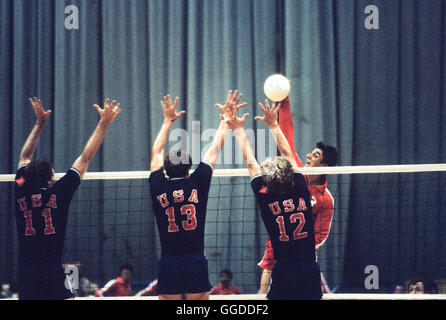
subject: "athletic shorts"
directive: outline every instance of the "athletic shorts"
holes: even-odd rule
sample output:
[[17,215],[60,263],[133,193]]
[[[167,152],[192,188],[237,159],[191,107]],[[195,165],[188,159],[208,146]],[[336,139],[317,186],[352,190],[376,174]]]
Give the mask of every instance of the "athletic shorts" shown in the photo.
[[314,262],[305,263],[288,261],[278,261],[272,271],[270,287],[267,296],[268,300],[318,300],[322,298],[320,271],[318,264]]
[[20,300],[61,300],[70,298],[74,298],[72,292],[65,287],[65,282],[66,276],[62,267],[60,264],[49,264],[47,265],[31,266],[21,267],[18,276],[18,292]]
[[174,294],[195,293],[208,292],[211,288],[208,275],[208,263],[203,254],[185,254],[183,255],[167,255],[161,258],[158,264],[158,283],[157,290],[158,294]]

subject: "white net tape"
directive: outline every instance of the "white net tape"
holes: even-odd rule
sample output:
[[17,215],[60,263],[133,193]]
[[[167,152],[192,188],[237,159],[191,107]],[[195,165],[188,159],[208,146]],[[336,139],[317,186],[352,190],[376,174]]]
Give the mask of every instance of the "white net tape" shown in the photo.
[[[306,167],[298,169],[300,172],[307,175],[334,174],[352,174],[375,173],[391,173],[414,172],[425,172],[446,171],[446,164],[413,164],[411,165],[388,165],[366,166],[348,166],[326,167],[318,167],[312,168]],[[127,179],[147,179],[150,175],[150,171],[116,171],[112,172],[87,172],[83,179],[88,180],[102,179],[106,180]],[[215,169],[213,176],[217,177],[234,176],[248,176],[249,174],[247,169]],[[15,175],[13,174],[0,174],[0,182],[14,181]],[[56,179],[62,177],[65,173],[56,173]]]
[[[333,294],[324,294],[322,300],[446,300],[446,294],[369,294],[351,293],[347,294],[341,293],[337,293]],[[239,295],[211,295],[209,300],[235,300],[246,301],[267,300],[266,296],[262,294],[243,294]],[[111,297],[97,297],[92,296],[88,297],[76,297],[75,300],[158,300],[158,296],[133,296]],[[8,299],[0,299],[0,301],[13,300],[17,300],[17,298],[12,298]]]

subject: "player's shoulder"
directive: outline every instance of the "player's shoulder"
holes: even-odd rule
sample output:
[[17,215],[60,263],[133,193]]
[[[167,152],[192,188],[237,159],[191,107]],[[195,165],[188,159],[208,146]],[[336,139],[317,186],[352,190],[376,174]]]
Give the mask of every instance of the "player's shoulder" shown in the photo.
[[296,179],[304,181],[306,181],[306,179],[304,175],[299,171],[293,171],[293,178]]
[[295,171],[293,173],[294,187],[297,188],[304,188],[308,190],[308,186],[307,181],[305,177],[301,172]]
[[17,169],[15,179],[15,186],[19,188],[19,189],[24,187],[26,183],[26,179],[24,176],[27,165],[25,164],[20,166]]
[[251,179],[251,186],[255,194],[266,194],[267,192],[266,187],[264,184],[263,179],[261,174],[260,174],[253,176]]
[[164,170],[165,169],[161,168],[151,172],[149,178],[149,183],[151,184],[158,183],[163,181],[167,181],[167,179],[165,175]]
[[57,180],[55,185],[57,185],[65,183],[80,183],[82,179],[81,173],[76,169],[72,167],[73,168],[68,169],[66,173],[59,179]]
[[22,164],[18,166],[16,171],[17,173],[21,172],[19,173],[23,172],[28,165],[29,164]]
[[195,169],[193,174],[197,172],[202,173],[204,172],[212,174],[212,173],[214,169],[213,165],[205,160],[202,160],[198,165],[196,169]]
[[188,180],[193,181],[194,184],[200,184],[198,185],[206,184],[210,183],[213,173],[213,165],[208,162],[204,160],[200,162],[196,168],[189,177]]

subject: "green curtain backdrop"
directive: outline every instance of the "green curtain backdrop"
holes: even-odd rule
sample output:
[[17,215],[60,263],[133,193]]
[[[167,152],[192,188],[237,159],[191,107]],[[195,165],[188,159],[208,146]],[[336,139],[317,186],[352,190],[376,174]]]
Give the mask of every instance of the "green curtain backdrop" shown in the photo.
[[[166,92],[181,98],[180,105],[188,114],[174,126],[192,132],[195,120],[199,122],[201,132],[218,126],[219,120],[215,103],[223,103],[228,89],[239,89],[248,103],[246,128],[265,129],[254,121],[259,102],[264,100],[263,81],[272,73],[280,72],[292,80],[290,96],[295,127],[296,148],[302,159],[320,139],[339,149],[339,165],[363,165],[437,163],[446,162],[446,115],[445,0],[187,0],[1,0],[0,5],[0,150],[0,173],[15,173],[20,150],[33,124],[34,116],[26,98],[38,95],[46,106],[54,107],[52,116],[41,137],[36,156],[52,160],[58,173],[67,170],[82,150],[98,119],[93,103],[102,104],[106,97],[117,99],[124,110],[109,129],[103,145],[89,167],[89,171],[117,171],[148,170],[151,146],[162,122],[159,101]],[[426,261],[434,261],[438,252],[424,250],[426,243],[415,239],[413,229],[421,224],[404,227],[406,222],[422,219],[414,206],[402,210],[387,224],[388,230],[379,240],[367,237],[368,229],[360,231],[371,214],[378,221],[390,214],[386,207],[370,211],[360,209],[371,199],[364,197],[363,180],[355,176],[328,177],[335,195],[336,208],[331,235],[321,252],[323,270],[337,270],[328,274],[330,286],[347,284],[351,290],[359,290],[364,277],[364,267],[380,260],[364,249],[376,245],[375,255],[392,261],[392,267],[383,275],[388,283],[403,274],[407,277],[424,265],[434,277],[446,277],[444,256],[438,259],[438,268],[426,267]],[[0,283],[15,278],[16,255],[9,250],[17,246],[11,186],[1,182],[0,247]],[[427,226],[439,249],[446,244],[445,200],[444,185],[438,180],[428,186],[438,197]],[[371,3],[379,9],[379,30],[369,30],[363,25],[367,15],[363,11]],[[64,8],[74,4],[79,10],[79,30],[66,30]],[[413,196],[395,196],[395,203],[412,203],[420,186],[409,187]],[[403,249],[387,250],[385,243],[410,243],[410,252]],[[115,275],[116,268],[98,272],[102,282]],[[256,240],[258,255],[263,253],[264,241],[263,237]],[[253,228],[264,230],[258,216]],[[194,148],[199,143],[189,137],[189,148]],[[199,153],[194,153],[194,162],[199,162]],[[103,197],[103,190],[98,187],[98,197]],[[218,165],[222,168],[240,165]],[[202,148],[210,141],[200,142]],[[152,280],[141,276],[141,281]]]

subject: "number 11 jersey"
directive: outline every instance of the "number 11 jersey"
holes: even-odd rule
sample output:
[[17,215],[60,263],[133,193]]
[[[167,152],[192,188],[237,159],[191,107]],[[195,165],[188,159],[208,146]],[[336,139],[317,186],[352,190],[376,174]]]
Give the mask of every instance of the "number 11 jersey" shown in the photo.
[[33,188],[24,176],[26,166],[22,166],[17,170],[15,184],[15,210],[16,222],[19,239],[19,266],[33,266],[51,263],[60,263],[62,257],[64,241],[70,203],[75,192],[81,182],[81,177],[79,172],[73,168],[69,169],[67,173],[50,187],[46,188]]

